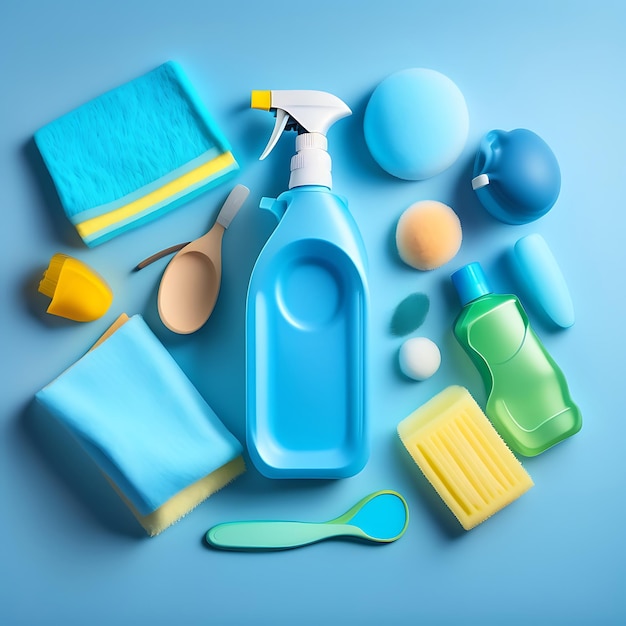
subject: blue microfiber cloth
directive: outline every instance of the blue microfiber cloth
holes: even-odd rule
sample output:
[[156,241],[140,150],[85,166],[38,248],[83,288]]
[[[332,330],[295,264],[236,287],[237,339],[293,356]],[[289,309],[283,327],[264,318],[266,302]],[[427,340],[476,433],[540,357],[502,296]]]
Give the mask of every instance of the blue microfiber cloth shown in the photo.
[[175,62],[167,62],[148,73],[108,92],[50,123],[35,133],[35,141],[51,176],[66,214],[88,246],[93,246],[157,217],[215,185],[231,178],[239,169],[229,144],[201,101],[181,68]]
[[241,445],[222,423],[140,316],[123,317],[128,320],[56,379],[36,394],[36,399],[67,427],[115,487],[149,534],[154,535],[176,521],[207,497],[244,471]]

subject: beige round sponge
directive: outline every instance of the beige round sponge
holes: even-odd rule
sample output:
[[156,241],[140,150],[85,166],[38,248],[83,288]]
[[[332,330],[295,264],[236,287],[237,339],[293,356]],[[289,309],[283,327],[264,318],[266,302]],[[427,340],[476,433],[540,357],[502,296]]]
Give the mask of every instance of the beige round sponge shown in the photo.
[[460,248],[462,240],[462,231],[460,221],[455,212],[447,205],[437,201],[427,200],[417,202],[409,207],[401,216],[398,222],[396,230],[396,243],[400,257],[405,263],[419,270],[430,270],[438,268],[449,261],[456,255]]

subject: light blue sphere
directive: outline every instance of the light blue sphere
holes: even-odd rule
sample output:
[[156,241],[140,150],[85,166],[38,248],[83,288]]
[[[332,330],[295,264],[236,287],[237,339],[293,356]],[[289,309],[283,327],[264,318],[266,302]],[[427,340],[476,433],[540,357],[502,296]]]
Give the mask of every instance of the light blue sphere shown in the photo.
[[460,155],[466,143],[469,129],[469,115],[464,97],[454,82],[444,75],[431,69],[413,68],[394,73],[380,83],[373,92],[367,105],[364,118],[364,134],[369,151],[380,167],[393,176],[407,180],[422,180],[437,175],[452,165]]

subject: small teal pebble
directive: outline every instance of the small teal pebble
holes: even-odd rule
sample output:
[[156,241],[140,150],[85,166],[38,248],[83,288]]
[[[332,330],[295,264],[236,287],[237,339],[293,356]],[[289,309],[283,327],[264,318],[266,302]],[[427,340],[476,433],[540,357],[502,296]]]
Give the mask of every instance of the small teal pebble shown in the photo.
[[390,326],[392,334],[399,336],[403,336],[407,335],[420,327],[424,322],[428,313],[430,304],[429,297],[424,293],[413,293],[405,298],[397,307],[393,315]]
[[373,92],[367,105],[364,118],[364,131],[366,143],[373,158],[383,170],[396,177],[407,180],[422,180],[432,177],[450,167],[460,155],[466,143],[469,129],[469,116],[465,99],[456,84],[446,76],[434,70],[422,68],[413,68],[397,72],[383,80]]

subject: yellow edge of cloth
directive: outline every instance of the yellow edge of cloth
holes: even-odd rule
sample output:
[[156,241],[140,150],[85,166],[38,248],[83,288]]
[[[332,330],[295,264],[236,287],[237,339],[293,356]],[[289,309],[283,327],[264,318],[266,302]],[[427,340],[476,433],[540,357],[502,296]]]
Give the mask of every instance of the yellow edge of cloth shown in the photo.
[[189,187],[233,164],[235,160],[231,152],[227,152],[209,161],[154,190],[144,196],[106,214],[89,219],[75,226],[81,237],[87,237],[98,231],[144,211],[152,206],[169,198]]
[[209,497],[231,482],[245,471],[245,463],[241,455],[217,469],[213,472],[182,490],[171,498],[160,507],[148,515],[141,515],[134,506],[121,492],[113,482],[109,480],[119,495],[148,534],[152,537],[157,535],[181,519]]

